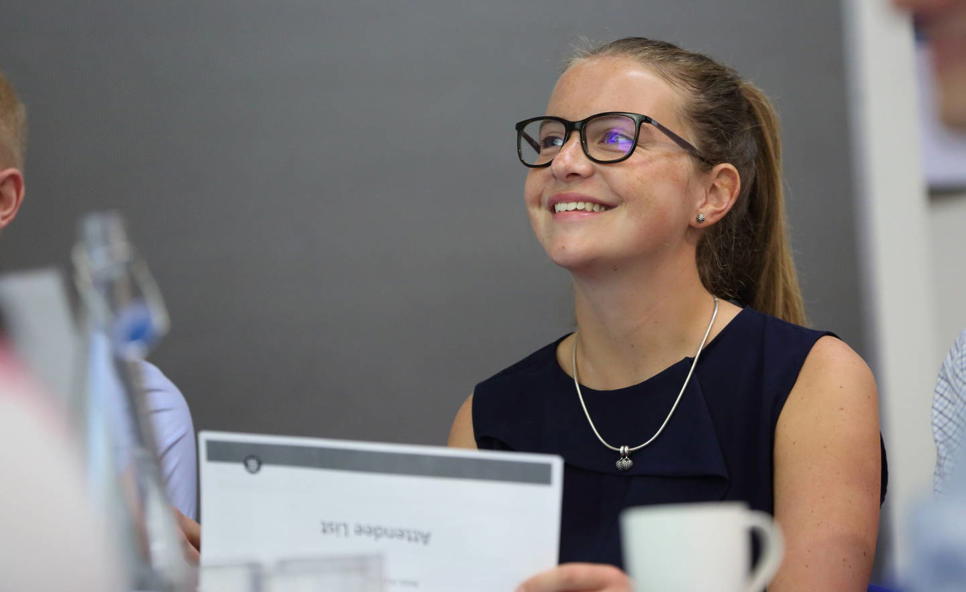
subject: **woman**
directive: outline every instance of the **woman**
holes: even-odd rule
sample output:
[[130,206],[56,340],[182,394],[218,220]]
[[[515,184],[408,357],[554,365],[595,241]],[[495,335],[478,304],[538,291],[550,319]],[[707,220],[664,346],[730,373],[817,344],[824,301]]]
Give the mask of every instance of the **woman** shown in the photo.
[[517,125],[520,159],[530,168],[523,193],[532,228],[551,260],[572,273],[577,330],[478,385],[455,416],[449,445],[562,454],[566,463],[560,553],[561,565],[520,585],[527,592],[565,590],[629,590],[628,578],[622,573],[617,516],[624,507],[667,502],[735,500],[774,514],[786,534],[786,556],[770,590],[865,590],[874,556],[880,498],[880,446],[875,382],[863,360],[835,336],[800,327],[806,320],[785,230],[777,119],[765,95],[730,70],[701,55],[662,42],[629,37],[584,53],[571,61],[552,92],[545,116]]

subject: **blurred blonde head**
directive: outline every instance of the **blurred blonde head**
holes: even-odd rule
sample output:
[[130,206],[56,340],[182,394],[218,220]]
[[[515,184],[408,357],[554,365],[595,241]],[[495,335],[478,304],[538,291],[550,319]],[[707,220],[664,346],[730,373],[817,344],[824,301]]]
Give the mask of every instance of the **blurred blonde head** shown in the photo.
[[6,227],[16,216],[23,201],[25,186],[22,172],[25,159],[27,127],[25,106],[19,99],[13,86],[4,75],[0,72],[0,229]]
[[24,105],[19,99],[14,88],[7,78],[0,71],[0,169],[12,168],[23,169],[25,157],[27,128],[26,119],[26,109]]

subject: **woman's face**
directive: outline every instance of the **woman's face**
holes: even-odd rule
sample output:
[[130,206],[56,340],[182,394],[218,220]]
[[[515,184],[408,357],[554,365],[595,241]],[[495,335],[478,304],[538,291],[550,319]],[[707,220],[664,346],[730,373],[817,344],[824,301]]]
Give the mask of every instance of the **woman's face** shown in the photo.
[[[697,212],[696,206],[701,194],[700,174],[692,157],[653,126],[642,123],[638,147],[628,159],[615,164],[598,164],[588,159],[581,149],[578,135],[573,133],[549,167],[530,169],[525,184],[525,202],[532,227],[538,239],[552,260],[569,270],[618,269],[629,262],[656,262],[679,255],[682,249],[693,249],[686,239],[689,226]],[[604,111],[625,111],[647,115],[694,143],[696,139],[679,115],[684,101],[681,93],[648,69],[632,59],[620,57],[603,57],[583,60],[568,69],[557,82],[549,101],[546,114],[576,121]],[[603,207],[556,212],[555,205],[561,203],[597,203]]]

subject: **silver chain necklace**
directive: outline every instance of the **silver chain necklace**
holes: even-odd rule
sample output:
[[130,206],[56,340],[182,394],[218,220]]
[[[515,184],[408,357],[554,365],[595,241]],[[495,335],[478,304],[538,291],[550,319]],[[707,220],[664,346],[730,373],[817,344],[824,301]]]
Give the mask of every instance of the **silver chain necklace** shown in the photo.
[[572,363],[574,384],[582,408],[589,424],[596,437],[606,448],[619,453],[619,458],[616,462],[616,466],[619,471],[628,471],[633,465],[633,461],[629,458],[630,454],[649,445],[662,433],[676,409],[690,380],[702,351],[706,343],[717,316],[719,302],[717,297],[713,296],[714,308],[706,330],[695,354],[688,373],[675,401],[663,422],[651,438],[639,445],[632,447],[625,445],[615,447],[604,440],[598,431],[589,413],[580,388],[577,366],[577,335],[574,333],[574,343],[572,353]]

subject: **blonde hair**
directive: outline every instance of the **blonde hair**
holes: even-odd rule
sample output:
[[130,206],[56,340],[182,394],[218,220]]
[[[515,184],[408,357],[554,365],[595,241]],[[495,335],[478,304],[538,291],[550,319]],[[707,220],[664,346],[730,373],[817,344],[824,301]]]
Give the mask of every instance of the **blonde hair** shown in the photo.
[[706,229],[697,247],[697,266],[703,285],[715,295],[749,305],[760,311],[802,325],[807,321],[786,227],[781,165],[781,145],[778,118],[769,100],[760,89],[740,78],[736,71],[701,54],[684,50],[670,43],[637,37],[623,39],[577,52],[567,65],[594,57],[626,57],[634,59],[651,69],[670,84],[684,91],[688,99],[682,113],[695,134],[694,141],[701,154],[712,163],[730,163],[738,169],[742,184],[736,204],[722,220]]
[[14,88],[7,78],[0,71],[0,168],[12,167],[22,169],[25,161],[27,128],[26,108],[19,99]]

